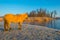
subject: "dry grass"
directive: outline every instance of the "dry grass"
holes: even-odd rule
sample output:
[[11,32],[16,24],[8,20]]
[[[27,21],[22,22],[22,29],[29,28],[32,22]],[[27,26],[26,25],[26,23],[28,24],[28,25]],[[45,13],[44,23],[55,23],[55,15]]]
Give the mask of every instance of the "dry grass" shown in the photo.
[[0,22],[4,21],[3,20],[3,18],[0,18]]
[[35,22],[39,23],[48,22],[54,19],[47,17],[29,17],[29,18],[25,20],[25,22],[30,23],[31,22]]

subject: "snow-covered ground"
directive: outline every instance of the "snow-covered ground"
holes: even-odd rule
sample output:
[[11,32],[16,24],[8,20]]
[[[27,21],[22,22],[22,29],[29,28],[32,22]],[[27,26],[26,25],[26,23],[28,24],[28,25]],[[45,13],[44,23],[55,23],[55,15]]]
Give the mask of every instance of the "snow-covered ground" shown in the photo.
[[0,25],[0,40],[60,40],[60,30],[49,28],[42,26],[33,25],[27,24],[23,24],[22,26],[22,30],[18,30],[17,27],[18,29],[17,24],[14,28],[13,26],[15,25],[12,26],[12,30],[8,31],[2,31],[4,30],[3,23]]

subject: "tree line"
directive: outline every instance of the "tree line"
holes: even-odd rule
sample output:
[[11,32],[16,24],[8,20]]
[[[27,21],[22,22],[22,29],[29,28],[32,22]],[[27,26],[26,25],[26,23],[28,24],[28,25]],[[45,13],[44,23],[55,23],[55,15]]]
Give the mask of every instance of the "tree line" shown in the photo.
[[57,13],[56,10],[55,10],[51,12],[50,12],[45,9],[40,9],[42,8],[35,10],[34,10],[29,13],[28,12],[29,17],[54,17],[54,19]]

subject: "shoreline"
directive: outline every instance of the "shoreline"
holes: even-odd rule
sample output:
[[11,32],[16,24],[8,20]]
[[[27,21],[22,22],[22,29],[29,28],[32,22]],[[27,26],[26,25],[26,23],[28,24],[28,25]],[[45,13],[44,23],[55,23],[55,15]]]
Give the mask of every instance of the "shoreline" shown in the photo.
[[22,26],[22,30],[18,30],[17,28],[13,27],[12,26],[12,30],[8,31],[4,32],[6,31],[1,31],[0,29],[0,39],[3,40],[3,39],[6,40],[42,40],[40,39],[44,40],[48,39],[46,40],[53,40],[60,39],[60,30],[49,28],[41,26],[33,25],[27,24],[23,24]]

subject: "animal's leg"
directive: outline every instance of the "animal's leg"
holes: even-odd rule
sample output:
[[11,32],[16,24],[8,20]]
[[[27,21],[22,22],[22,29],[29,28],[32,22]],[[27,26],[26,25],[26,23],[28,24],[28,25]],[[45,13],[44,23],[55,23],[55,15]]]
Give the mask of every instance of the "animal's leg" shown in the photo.
[[9,24],[7,26],[8,30],[11,30],[10,23],[6,23]]
[[7,26],[7,22],[5,20],[4,25],[4,30],[7,31],[8,31]]
[[20,23],[18,23],[18,29],[20,29],[21,31],[22,25],[21,23]]

